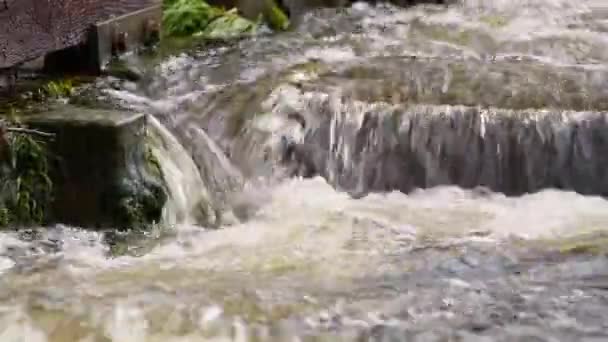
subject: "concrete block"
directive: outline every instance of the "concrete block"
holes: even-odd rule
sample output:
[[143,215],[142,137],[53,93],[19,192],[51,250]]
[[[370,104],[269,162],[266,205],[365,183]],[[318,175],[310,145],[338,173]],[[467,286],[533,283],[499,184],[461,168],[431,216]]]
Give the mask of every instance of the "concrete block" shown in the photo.
[[55,135],[50,145],[52,165],[51,178],[54,184],[54,198],[51,216],[52,223],[61,223],[90,228],[125,228],[139,223],[159,220],[166,196],[160,176],[151,170],[147,159],[145,139],[146,116],[141,114],[116,111],[86,109],[72,106],[61,106],[51,111],[27,118],[26,122],[29,126]]

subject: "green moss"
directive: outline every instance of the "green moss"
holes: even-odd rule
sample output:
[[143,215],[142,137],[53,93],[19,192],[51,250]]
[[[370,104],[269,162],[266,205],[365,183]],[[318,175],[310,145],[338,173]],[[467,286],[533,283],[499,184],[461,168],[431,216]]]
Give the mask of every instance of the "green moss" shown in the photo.
[[258,24],[240,17],[234,9],[228,11],[212,6],[201,0],[175,0],[171,1],[165,1],[165,8],[163,16],[163,27],[165,36],[169,36],[182,37],[186,36],[199,35],[210,38],[226,38],[250,34],[256,31]]
[[195,33],[203,31],[211,21],[221,15],[221,10],[215,8],[200,0],[174,0],[176,1],[166,2],[165,8],[163,15],[163,28],[166,35],[173,36],[180,36],[191,35]]
[[104,209],[113,219],[116,230],[123,231],[137,230],[148,231],[160,221],[165,203],[168,199],[167,191],[163,179],[163,175],[160,163],[149,146],[146,142],[144,146],[138,147],[134,159],[127,161],[134,166],[129,167],[119,182],[107,190],[103,200]]
[[146,221],[143,213],[144,207],[142,201],[134,196],[132,197],[128,197],[122,198],[119,202],[119,207],[122,218],[120,221],[128,228],[132,227],[135,228],[139,228],[145,225]]
[[14,117],[17,113],[20,115],[27,115],[37,113],[45,110],[57,99],[71,99],[78,94],[79,86],[92,80],[90,77],[76,77],[68,79],[62,78],[51,79],[47,78],[26,79],[20,80],[19,91],[15,95],[11,96],[0,97],[0,116],[5,117]]
[[41,89],[46,95],[47,97],[54,98],[60,98],[69,97],[73,95],[74,91],[74,85],[72,81],[73,80],[65,79],[63,80],[59,80],[51,81],[44,85]]
[[238,16],[236,10],[232,10],[221,14],[223,15],[210,22],[207,26],[200,34],[209,38],[224,38],[237,37],[246,34],[254,33],[257,30],[258,24]]
[[162,209],[167,199],[167,195],[164,188],[160,185],[152,181],[145,179],[129,179],[133,177],[126,177],[115,192],[115,197],[106,199],[106,201],[113,209],[113,216],[116,220],[117,228],[124,231],[133,229],[142,230],[149,230],[151,226],[157,223],[160,219],[162,215]]
[[255,22],[242,17],[237,13],[237,9],[227,10],[212,6],[202,0],[164,0],[163,27],[164,35],[176,37],[200,36],[212,39],[238,37],[255,33],[263,20],[274,30],[280,31],[287,30],[291,24],[289,18],[275,0],[266,0],[259,20]]
[[285,13],[277,4],[275,0],[266,0],[265,9],[263,15],[264,19],[273,30],[277,30],[282,31],[288,29],[290,25],[290,21],[288,17]]

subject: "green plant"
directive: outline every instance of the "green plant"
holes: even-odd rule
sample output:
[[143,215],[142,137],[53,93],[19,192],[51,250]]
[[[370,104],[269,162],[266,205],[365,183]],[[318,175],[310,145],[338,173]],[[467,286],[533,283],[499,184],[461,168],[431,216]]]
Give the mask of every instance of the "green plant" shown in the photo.
[[5,226],[9,224],[40,224],[44,222],[51,202],[53,185],[49,176],[48,153],[45,141],[36,139],[33,135],[22,133],[12,133],[9,138],[9,165],[10,171],[3,178],[0,193],[5,198],[0,214],[0,225]]
[[74,91],[74,86],[72,80],[59,80],[57,81],[51,81],[42,87],[42,91],[43,91],[45,95],[51,98],[57,98],[68,97],[72,95]]
[[[164,5],[163,23],[164,35],[169,36],[181,37],[194,35],[198,35],[207,38],[228,38],[251,34],[255,33],[260,25],[260,21],[255,22],[244,18],[239,15],[237,9],[224,10],[224,9],[212,6],[202,0],[165,0]],[[274,29],[286,29],[289,25],[289,19],[276,4],[273,0],[265,0],[268,1],[262,16],[269,24]]]
[[210,22],[206,28],[201,33],[203,36],[211,38],[222,38],[238,36],[245,34],[254,33],[259,25],[249,20],[243,18],[238,15],[236,9],[234,9],[224,13],[223,15]]
[[265,20],[268,24],[273,30],[286,30],[290,27],[290,22],[288,16],[284,12],[277,4],[275,0],[265,0],[266,2],[265,10],[263,15]]
[[170,7],[175,4],[176,0],[163,0],[163,10],[165,10],[169,8]]
[[223,11],[208,4],[201,0],[174,0],[169,3],[163,14],[163,27],[166,35],[175,36],[180,36],[191,35],[202,31],[215,19],[221,16]]

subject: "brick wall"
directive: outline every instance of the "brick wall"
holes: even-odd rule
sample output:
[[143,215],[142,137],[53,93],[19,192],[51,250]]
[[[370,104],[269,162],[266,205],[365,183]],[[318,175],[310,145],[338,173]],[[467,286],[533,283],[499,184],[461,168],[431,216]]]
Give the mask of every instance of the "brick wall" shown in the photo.
[[0,69],[10,67],[21,62],[31,60],[51,52],[75,45],[84,41],[88,27],[92,24],[109,18],[114,15],[119,15],[140,9],[159,0],[0,0]]

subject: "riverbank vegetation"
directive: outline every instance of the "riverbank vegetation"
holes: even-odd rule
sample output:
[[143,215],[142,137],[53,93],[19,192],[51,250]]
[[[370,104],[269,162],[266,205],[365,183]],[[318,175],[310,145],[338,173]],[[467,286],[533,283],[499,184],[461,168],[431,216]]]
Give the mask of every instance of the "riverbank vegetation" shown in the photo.
[[52,203],[53,184],[49,176],[49,153],[47,147],[48,139],[52,138],[52,135],[22,127],[17,120],[5,121],[0,121],[0,227],[16,227],[22,225],[38,225],[44,223]]
[[213,6],[202,0],[164,0],[163,25],[164,35],[179,37],[196,35],[211,38],[228,38],[254,34],[264,22],[274,30],[286,30],[289,26],[289,20],[287,16],[273,0],[265,0],[264,9],[255,22],[241,16],[236,8],[226,9]]
[[74,93],[77,82],[70,79],[53,79],[33,84],[25,90],[17,97],[0,105],[0,228],[15,228],[21,226],[41,225],[47,221],[52,201],[53,183],[50,176],[50,152],[47,145],[53,138],[52,134],[31,129],[22,123],[24,116],[42,110],[50,101],[70,98]]
[[[52,203],[53,183],[49,175],[51,162],[48,145],[53,139],[52,135],[29,129],[20,118],[43,110],[54,101],[69,101],[80,96],[77,89],[81,82],[77,79],[54,79],[44,78],[23,82],[16,95],[8,98],[0,104],[0,228],[13,228],[23,226],[41,225],[48,221]],[[222,8],[211,5],[203,0],[164,0],[163,27],[163,36],[180,38],[197,37],[210,40],[236,38],[254,34],[264,26],[276,31],[288,30],[290,23],[288,17],[274,0],[261,0],[262,8],[257,19],[247,19],[235,8]],[[121,74],[122,78],[137,81],[138,77],[125,76]],[[140,208],[133,206],[134,214],[139,214]],[[140,221],[138,217],[133,221]]]

